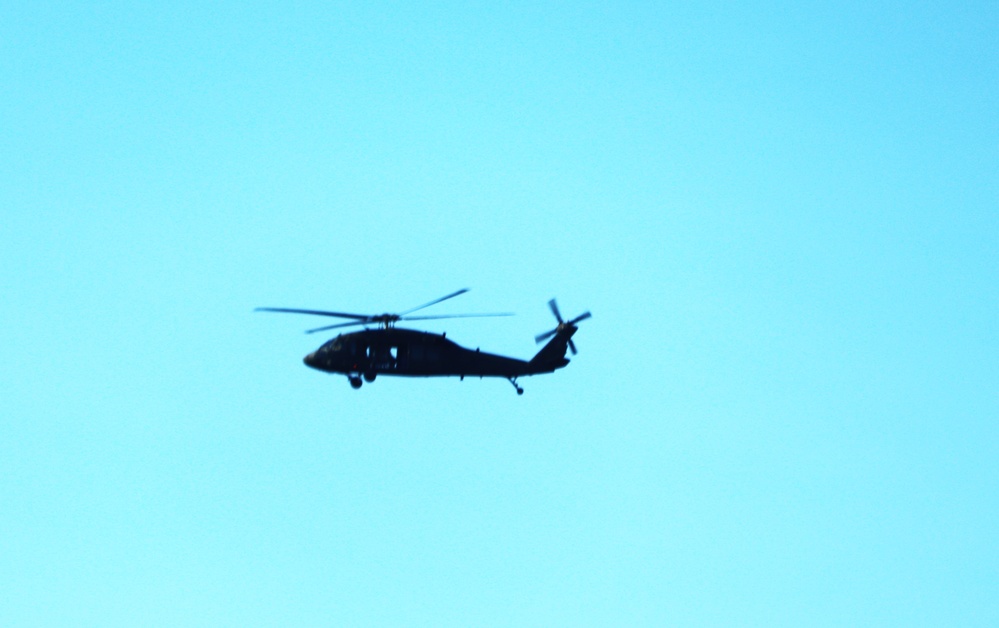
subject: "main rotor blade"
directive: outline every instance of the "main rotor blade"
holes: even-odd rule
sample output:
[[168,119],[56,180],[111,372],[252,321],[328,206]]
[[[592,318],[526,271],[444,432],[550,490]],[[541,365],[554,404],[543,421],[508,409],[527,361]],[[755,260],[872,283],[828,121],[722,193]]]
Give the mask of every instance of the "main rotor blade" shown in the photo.
[[285,313],[293,313],[315,315],[344,318],[350,318],[362,320],[370,318],[370,315],[364,315],[336,312],[286,308],[280,308],[258,307],[254,311],[261,311]]
[[467,314],[445,315],[417,316],[401,316],[398,320],[431,320],[442,319],[461,318],[484,317],[502,317],[516,315],[512,313],[484,313],[482,314]]
[[590,318],[593,315],[588,311],[569,321],[568,324],[573,325],[583,320]]
[[469,291],[469,289],[462,289],[460,290],[448,295],[410,309],[400,313],[399,316],[402,316],[430,306],[443,301],[463,294]]
[[560,324],[564,321],[561,316],[555,299],[554,298],[547,302],[552,312]]
[[333,329],[367,324],[371,322],[367,320],[360,320],[358,321],[350,322],[338,324],[311,329],[306,331],[305,333],[310,334]]
[[573,355],[577,355],[577,351],[573,341],[571,339],[568,341],[568,345]]

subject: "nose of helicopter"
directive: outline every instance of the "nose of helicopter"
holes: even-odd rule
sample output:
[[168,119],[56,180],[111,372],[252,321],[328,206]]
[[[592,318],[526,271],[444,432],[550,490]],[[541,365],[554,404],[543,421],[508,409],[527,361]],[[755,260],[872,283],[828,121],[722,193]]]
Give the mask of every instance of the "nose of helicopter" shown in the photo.
[[316,358],[316,352],[312,352],[308,354],[303,358],[304,364],[310,367],[314,368],[318,368],[318,364]]

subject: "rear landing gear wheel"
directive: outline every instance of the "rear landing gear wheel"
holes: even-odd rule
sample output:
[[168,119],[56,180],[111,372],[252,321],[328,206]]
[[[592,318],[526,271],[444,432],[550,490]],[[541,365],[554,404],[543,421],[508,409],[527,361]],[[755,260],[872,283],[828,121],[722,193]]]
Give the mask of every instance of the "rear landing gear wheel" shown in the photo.
[[361,378],[357,376],[350,376],[349,380],[351,387],[355,389],[360,389],[363,383]]
[[377,373],[373,371],[363,373],[363,378],[366,382],[371,383],[375,381]]

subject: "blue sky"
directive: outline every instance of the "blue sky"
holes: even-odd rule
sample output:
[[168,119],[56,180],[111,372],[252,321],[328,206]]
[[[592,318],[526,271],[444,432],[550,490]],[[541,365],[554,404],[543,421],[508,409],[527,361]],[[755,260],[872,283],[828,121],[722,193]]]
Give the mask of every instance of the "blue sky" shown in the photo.
[[[999,368],[999,210],[999,11],[994,3],[839,4],[489,3],[13,3],[0,21],[0,243],[0,624],[21,625],[993,625],[999,622]],[[311,318],[252,312],[259,305],[369,312],[399,311],[465,287],[472,292],[426,312],[514,311],[517,317],[428,322],[461,344],[525,358],[537,351],[532,337],[554,325],[545,302],[555,295],[567,317],[591,310],[575,339],[581,352],[563,372],[524,380],[522,398],[503,380],[381,379],[357,391],[300,363],[325,337],[304,335]]]

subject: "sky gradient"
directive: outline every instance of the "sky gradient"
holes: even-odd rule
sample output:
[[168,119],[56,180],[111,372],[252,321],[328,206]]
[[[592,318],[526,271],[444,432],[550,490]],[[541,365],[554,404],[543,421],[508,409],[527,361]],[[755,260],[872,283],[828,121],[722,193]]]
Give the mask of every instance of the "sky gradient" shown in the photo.
[[[0,625],[74,625],[573,625],[996,625],[999,621],[999,62],[999,9],[995,3],[697,3],[287,3],[11,2],[0,20],[0,382]],[[532,337],[554,326],[545,301],[556,296],[565,317],[593,311],[574,338],[580,354],[556,374],[521,379],[522,398],[504,380],[382,378],[354,392],[345,378],[308,370],[300,360],[330,336],[302,334],[326,319],[252,312],[257,305],[369,312],[401,311],[468,286],[472,291],[425,313],[513,311],[517,317],[426,322],[463,346],[525,358],[537,351]]]

